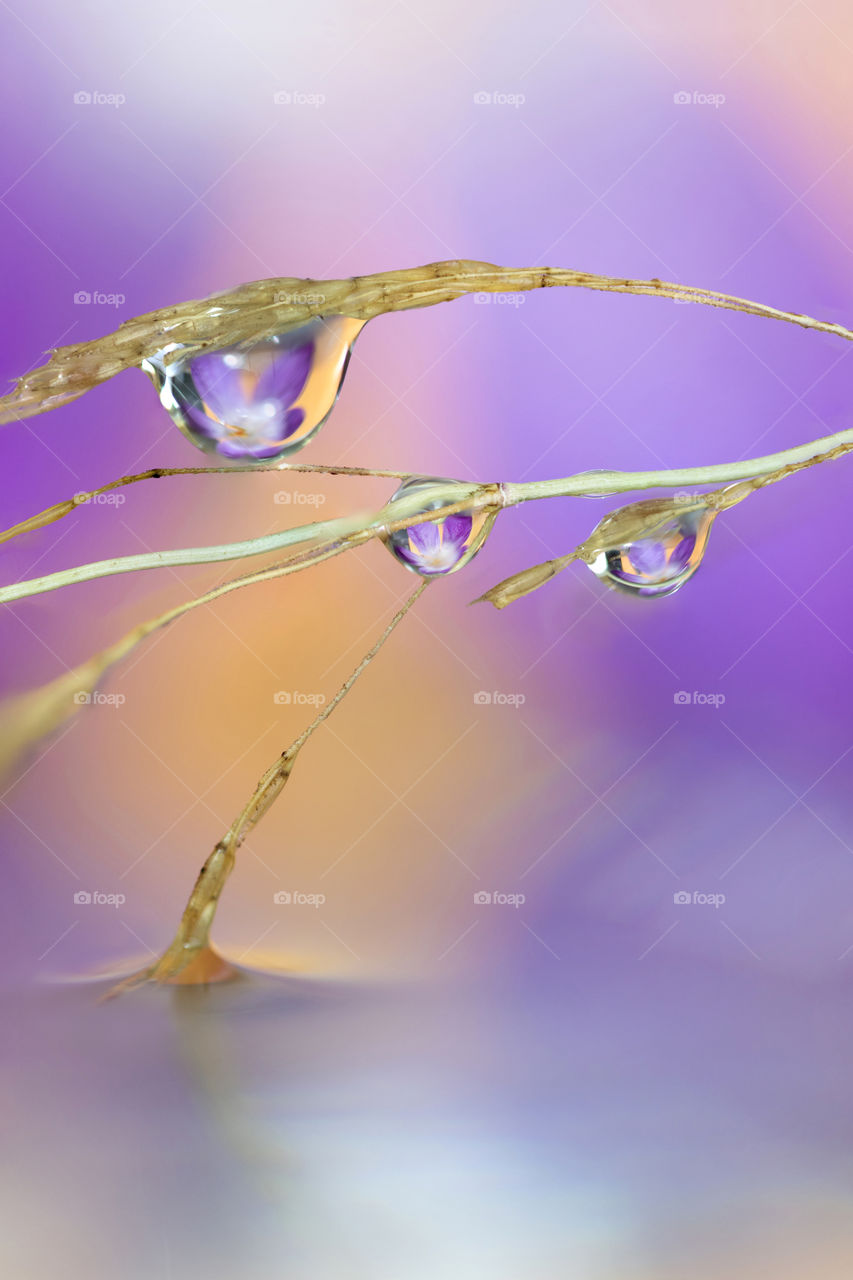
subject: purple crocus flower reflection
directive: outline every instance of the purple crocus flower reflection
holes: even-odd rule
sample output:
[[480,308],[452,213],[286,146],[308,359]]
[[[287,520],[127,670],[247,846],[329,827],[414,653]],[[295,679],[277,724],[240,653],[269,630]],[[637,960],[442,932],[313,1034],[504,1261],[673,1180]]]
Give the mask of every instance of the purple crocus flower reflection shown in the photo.
[[402,531],[392,539],[395,554],[424,577],[449,573],[467,554],[473,523],[472,518],[464,514],[452,514],[443,519],[414,525]]
[[311,342],[288,348],[270,340],[244,351],[232,349],[202,354],[191,362],[189,371],[198,399],[181,405],[185,414],[199,433],[216,442],[216,452],[230,458],[269,458],[278,455],[282,445],[304,422],[305,411],[293,405],[304,389],[312,369],[315,344]]
[[636,571],[636,575],[659,581],[670,579],[681,573],[693,554],[696,542],[695,535],[689,534],[679,540],[673,548],[665,543],[654,539],[643,539],[631,544],[627,549],[627,558]]
[[647,533],[645,537],[602,551],[590,567],[598,576],[616,586],[643,597],[666,596],[677,590],[695,573],[701,562],[716,511],[698,507],[664,519]]

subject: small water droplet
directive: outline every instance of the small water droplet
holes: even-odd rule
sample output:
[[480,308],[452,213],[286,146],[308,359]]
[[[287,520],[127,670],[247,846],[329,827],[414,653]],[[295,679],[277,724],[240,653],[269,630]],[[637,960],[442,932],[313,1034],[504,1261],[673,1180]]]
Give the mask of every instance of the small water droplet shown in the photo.
[[674,593],[695,573],[702,561],[713,522],[718,512],[703,506],[682,512],[673,511],[637,539],[599,552],[590,567],[598,577],[616,587],[633,594],[649,597],[661,597]]
[[[424,577],[442,576],[454,572],[470,562],[483,545],[494,522],[497,512],[486,510],[467,511],[463,510],[436,520],[427,520],[390,533],[383,534],[384,543],[399,562]],[[458,487],[460,501],[471,488],[461,482],[435,477],[415,476],[404,481],[392,496],[390,504],[407,502],[408,510],[401,511],[400,519],[409,514],[427,514],[450,504],[455,499],[445,493],[448,487]],[[444,486],[445,497],[435,497],[435,485]],[[412,510],[411,503],[419,494],[423,498]]]
[[[601,488],[593,492],[588,492],[576,495],[577,496],[590,499],[598,499],[613,495],[614,489]],[[593,478],[613,474],[605,469],[592,469],[578,474],[574,479],[585,478]]]
[[200,449],[240,462],[260,462],[290,454],[303,446],[327,418],[339,394],[353,344],[365,321],[341,316],[315,318],[302,325],[247,346],[234,346],[203,352],[187,360],[164,364],[162,356],[178,348],[175,343],[141,364],[144,371],[152,377],[162,403],[184,434]]

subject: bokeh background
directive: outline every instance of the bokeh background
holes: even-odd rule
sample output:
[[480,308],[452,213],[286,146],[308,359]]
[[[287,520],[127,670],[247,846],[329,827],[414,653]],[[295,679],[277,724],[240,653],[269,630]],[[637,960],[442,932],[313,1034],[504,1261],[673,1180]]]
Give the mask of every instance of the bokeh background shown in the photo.
[[[198,867],[267,764],[303,727],[312,710],[275,693],[332,694],[415,582],[377,543],[303,575],[233,594],[152,639],[104,685],[123,700],[87,710],[4,784],[0,805],[3,856],[2,1251],[10,1276],[271,1277],[647,1280],[846,1278],[853,1268],[850,984],[853,959],[849,465],[839,461],[763,492],[718,521],[700,574],[676,597],[652,603],[609,594],[582,566],[504,613],[467,603],[509,572],[575,546],[614,501],[548,501],[505,514],[474,564],[433,588],[302,758],[285,798],[247,844],[220,911],[215,938],[229,957],[270,976],[208,994],[147,992],[101,1007],[94,974],[124,971],[166,944]],[[95,336],[146,310],[275,274],[331,278],[460,257],[685,281],[850,324],[853,16],[843,2],[485,4],[192,2],[20,6],[2,5],[2,375],[9,380],[41,362],[46,348]],[[677,467],[764,454],[849,426],[850,349],[839,339],[705,308],[556,290],[483,306],[472,300],[373,320],[359,339],[338,408],[302,459],[489,480],[543,479],[595,467]],[[288,507],[276,476],[187,477],[146,484],[3,549],[6,582],[112,554],[225,541],[382,503],[389,481],[287,477]],[[4,527],[58,500],[144,467],[200,464],[141,374],[127,373],[63,410],[0,430]],[[26,601],[0,612],[1,691],[9,695],[56,676],[143,619],[219,580],[217,566],[111,579]],[[74,903],[79,890],[125,895],[121,908]],[[282,890],[325,896],[320,907],[276,904]],[[522,905],[475,903],[475,893],[524,895]],[[675,901],[675,893],[725,895],[719,906]]]

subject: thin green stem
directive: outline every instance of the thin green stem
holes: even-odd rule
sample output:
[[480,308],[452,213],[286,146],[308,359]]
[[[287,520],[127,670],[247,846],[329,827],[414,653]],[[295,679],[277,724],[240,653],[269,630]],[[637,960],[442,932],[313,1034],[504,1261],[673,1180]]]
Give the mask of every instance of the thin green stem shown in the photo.
[[48,508],[0,533],[0,544],[23,534],[35,531],[59,520],[81,507],[99,499],[115,490],[146,480],[188,475],[192,476],[213,474],[273,472],[284,474],[288,472],[387,478],[402,480],[406,478],[407,473],[395,471],[319,464],[300,464],[278,462],[272,465],[234,465],[219,467],[152,468],[144,472],[122,477],[93,490],[77,492],[73,497]]
[[[400,518],[391,526],[387,525],[390,513],[387,506],[373,516],[352,516],[296,527],[260,538],[213,546],[144,553],[99,561],[0,588],[0,604],[10,602],[82,582],[123,573],[151,569],[224,562],[278,551],[305,542],[344,538],[363,531],[374,537],[383,527],[403,528],[423,518],[414,511],[408,516],[401,501],[394,506]],[[558,479],[501,485],[500,505],[507,507],[545,498],[623,493],[654,488],[674,488],[729,483],[777,471],[781,467],[799,463],[853,442],[853,430],[848,429],[775,454],[718,465],[640,472],[598,471]],[[470,498],[461,504],[453,502],[455,491],[437,484],[434,492],[438,498],[446,497],[449,509],[435,512],[433,518],[464,507],[478,509],[495,504],[494,486],[470,484]]]

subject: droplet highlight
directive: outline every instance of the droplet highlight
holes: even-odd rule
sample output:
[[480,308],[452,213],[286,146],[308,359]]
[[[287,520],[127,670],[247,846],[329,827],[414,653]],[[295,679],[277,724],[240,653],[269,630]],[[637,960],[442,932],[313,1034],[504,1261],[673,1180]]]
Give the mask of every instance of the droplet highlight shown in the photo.
[[639,538],[614,547],[601,550],[589,566],[597,576],[615,587],[632,594],[647,597],[661,597],[673,594],[693,576],[702,562],[713,522],[718,512],[703,506],[679,513],[675,511],[663,518]]
[[[470,562],[485,543],[497,513],[493,510],[462,510],[436,520],[425,519],[400,530],[383,533],[383,541],[397,560],[407,568],[424,577],[443,576],[456,571]],[[400,505],[400,519],[410,514],[424,516],[463,498],[471,488],[462,482],[434,477],[417,476],[405,480],[392,496],[389,505]],[[435,497],[437,485],[444,486],[445,496]],[[447,493],[448,488],[458,488],[459,499]]]
[[285,332],[248,345],[220,348],[166,364],[163,356],[180,349],[173,345],[142,363],[142,369],[151,376],[164,407],[190,441],[204,451],[237,462],[262,462],[285,456],[302,448],[327,419],[341,389],[353,344],[365,321],[340,316],[318,317]]

